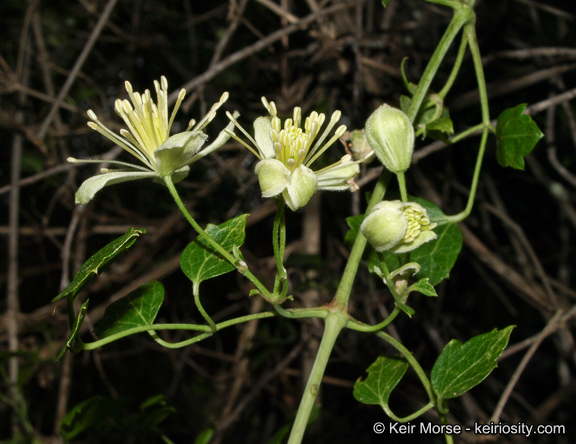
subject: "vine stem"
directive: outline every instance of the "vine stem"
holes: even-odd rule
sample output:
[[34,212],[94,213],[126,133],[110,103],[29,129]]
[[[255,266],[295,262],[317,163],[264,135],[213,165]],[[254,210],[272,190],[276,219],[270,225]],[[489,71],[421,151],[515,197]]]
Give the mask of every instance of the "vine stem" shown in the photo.
[[472,210],[474,202],[481,169],[486,146],[489,134],[492,128],[489,111],[487,91],[482,62],[477,40],[475,29],[473,24],[466,25],[464,33],[471,53],[478,85],[482,116],[482,134],[479,149],[475,166],[467,204],[463,211],[455,215],[447,216],[443,218],[443,222],[459,222],[465,219],[469,215]]
[[245,263],[240,264],[238,259],[227,251],[217,242],[208,235],[200,226],[191,215],[182,201],[174,185],[171,174],[169,174],[162,177],[169,191],[181,212],[197,233],[205,239],[216,252],[236,268],[241,273],[253,283],[261,294],[268,298],[271,297],[270,293],[266,288],[252,273],[248,268]]
[[288,444],[300,444],[307,426],[309,417],[318,393],[325,370],[330,356],[336,340],[340,332],[345,326],[347,322],[347,315],[342,311],[337,310],[328,314],[325,321],[325,330],[310,374],[299,407],[291,432],[288,442]]

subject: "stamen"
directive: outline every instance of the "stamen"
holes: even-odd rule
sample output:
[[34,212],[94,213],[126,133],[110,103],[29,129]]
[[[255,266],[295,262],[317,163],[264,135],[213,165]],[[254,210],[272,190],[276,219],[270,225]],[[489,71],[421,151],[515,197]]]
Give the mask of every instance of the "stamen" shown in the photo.
[[187,127],[185,131],[190,131],[195,124],[196,123],[195,119],[191,119],[189,122]]
[[[248,139],[255,147],[259,147],[253,137],[248,134],[244,128],[239,124],[237,120],[230,112],[226,111],[226,115],[234,124]],[[225,130],[227,134],[228,134],[247,148],[257,156],[261,160],[263,159],[262,155],[258,153],[255,149],[247,144],[241,139],[236,136],[232,131]]]

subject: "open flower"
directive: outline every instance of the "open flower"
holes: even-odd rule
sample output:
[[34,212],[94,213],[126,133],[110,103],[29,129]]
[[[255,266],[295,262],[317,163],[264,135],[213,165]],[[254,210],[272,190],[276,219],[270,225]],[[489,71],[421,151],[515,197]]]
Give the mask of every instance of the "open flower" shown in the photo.
[[346,131],[346,126],[342,125],[336,129],[335,133],[326,141],[330,133],[340,118],[341,111],[334,112],[326,128],[318,138],[326,115],[313,112],[306,118],[302,129],[301,107],[294,108],[292,119],[286,119],[283,126],[278,114],[275,102],[268,102],[263,96],[262,101],[270,116],[256,118],[254,125],[254,139],[247,133],[231,114],[227,113],[228,117],[249,140],[252,146],[243,141],[234,133],[226,128],[227,133],[253,152],[260,160],[255,167],[263,197],[273,197],[281,194],[290,208],[294,211],[307,204],[317,190],[341,190],[354,189],[355,185],[352,179],[359,173],[358,161],[353,161],[350,155],[343,156],[338,162],[317,171],[312,171],[309,166]]
[[[119,165],[121,169],[101,169],[102,174],[87,179],[76,192],[76,203],[86,204],[105,186],[139,179],[172,177],[173,182],[178,182],[188,175],[189,164],[208,154],[223,145],[230,138],[224,130],[209,146],[202,148],[208,137],[202,130],[215,116],[217,111],[228,98],[228,93],[224,93],[218,102],[214,104],[206,116],[197,123],[192,119],[186,131],[170,136],[170,130],[177,112],[186,94],[185,89],[181,90],[171,115],[168,114],[168,82],[163,75],[160,82],[154,81],[157,99],[155,104],[148,89],[142,94],[133,91],[131,84],[126,80],[125,85],[131,101],[117,99],[115,103],[115,111],[126,123],[128,130],[122,129],[119,135],[113,132],[103,124],[92,110],[87,111],[91,121],[88,126],[106,137],[141,161],[143,166],[114,160],[90,160],[67,158],[70,163],[100,163],[104,162]],[[229,129],[233,129],[233,124],[228,124]]]
[[438,225],[430,221],[427,211],[420,204],[413,202],[402,202],[398,200],[386,201],[378,203],[364,220],[360,228],[362,233],[377,252],[388,251],[395,253],[404,253],[412,251],[427,242],[436,239],[437,235],[432,230]]

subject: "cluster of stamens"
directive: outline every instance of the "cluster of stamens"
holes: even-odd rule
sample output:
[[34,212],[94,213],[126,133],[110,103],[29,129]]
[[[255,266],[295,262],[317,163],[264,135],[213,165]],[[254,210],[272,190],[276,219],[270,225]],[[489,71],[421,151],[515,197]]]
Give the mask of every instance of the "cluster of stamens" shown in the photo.
[[401,241],[408,243],[413,241],[417,238],[421,231],[427,230],[431,230],[436,227],[437,223],[431,223],[430,219],[424,215],[422,211],[412,206],[407,206],[401,210],[407,219],[407,227],[404,235]]

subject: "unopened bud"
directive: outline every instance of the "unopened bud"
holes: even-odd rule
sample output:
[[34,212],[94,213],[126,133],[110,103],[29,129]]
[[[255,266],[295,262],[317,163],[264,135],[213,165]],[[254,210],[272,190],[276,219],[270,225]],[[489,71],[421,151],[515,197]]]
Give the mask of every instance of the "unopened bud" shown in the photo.
[[411,122],[407,115],[399,109],[383,104],[373,112],[366,122],[365,129],[366,135],[368,142],[384,166],[393,173],[398,173],[406,171],[410,166],[414,143],[414,130]]

